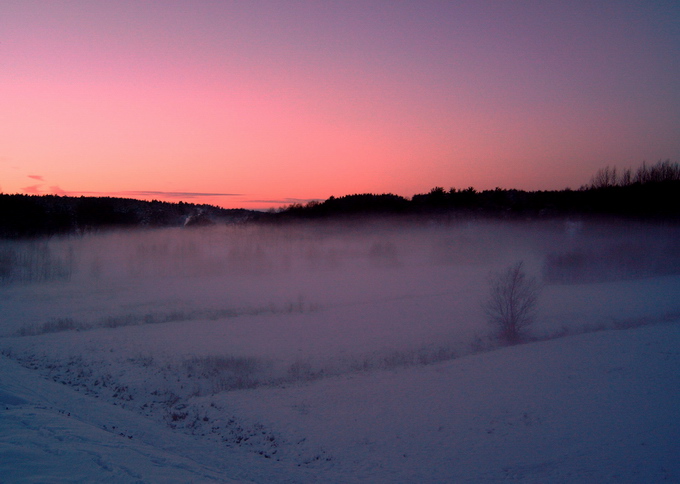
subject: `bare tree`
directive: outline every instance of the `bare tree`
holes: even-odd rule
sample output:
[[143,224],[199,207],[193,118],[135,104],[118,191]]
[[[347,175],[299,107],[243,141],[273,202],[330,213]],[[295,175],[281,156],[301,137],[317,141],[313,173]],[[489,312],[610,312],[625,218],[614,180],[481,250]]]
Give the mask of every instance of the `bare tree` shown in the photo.
[[629,168],[625,169],[624,169],[621,175],[619,182],[619,186],[630,186],[633,182],[633,177],[632,170]]
[[590,187],[595,189],[600,188],[604,188],[613,187],[618,185],[618,178],[617,171],[616,167],[607,166],[607,167],[598,170],[596,173],[591,179]]
[[680,180],[680,164],[667,160],[665,161],[660,161],[655,164],[650,166],[643,162],[642,166],[636,172],[634,181],[643,184],[653,182],[676,181]]
[[495,336],[504,344],[515,344],[521,342],[526,335],[527,331],[534,321],[536,307],[540,288],[535,278],[527,276],[524,270],[523,261],[519,261],[500,273],[493,275],[490,280],[490,291],[489,298],[483,306],[489,322],[493,328]]

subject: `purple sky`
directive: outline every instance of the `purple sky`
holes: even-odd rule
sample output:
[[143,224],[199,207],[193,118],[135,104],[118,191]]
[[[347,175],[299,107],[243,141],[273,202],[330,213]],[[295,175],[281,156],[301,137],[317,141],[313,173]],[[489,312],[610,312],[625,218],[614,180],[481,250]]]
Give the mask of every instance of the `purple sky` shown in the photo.
[[577,188],[602,166],[637,167],[643,160],[680,159],[680,2],[422,1],[348,2],[202,1],[59,1],[4,0],[0,6],[0,189],[6,193],[137,193],[140,198],[178,199],[259,209],[301,200],[363,192],[391,192],[406,196],[427,191],[434,186],[455,187],[544,189]]

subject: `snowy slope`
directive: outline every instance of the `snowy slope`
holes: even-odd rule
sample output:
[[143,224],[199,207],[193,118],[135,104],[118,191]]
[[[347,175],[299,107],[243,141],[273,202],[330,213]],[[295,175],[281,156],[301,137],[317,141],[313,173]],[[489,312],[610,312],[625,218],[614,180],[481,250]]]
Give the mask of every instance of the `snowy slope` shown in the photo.
[[243,392],[223,397],[243,415],[258,419],[323,449],[330,460],[326,468],[340,482],[498,482],[513,478],[531,482],[677,482],[680,478],[680,350],[680,328],[677,324],[614,332],[602,332],[498,350],[422,368],[344,377],[301,387]]
[[279,438],[282,446],[305,450],[320,457],[300,466],[288,459],[278,462],[205,438],[200,439],[165,427],[160,423],[39,377],[37,373],[5,359],[0,360],[0,398],[2,402],[0,472],[6,482],[61,482],[65,481],[132,482],[232,482],[499,482],[511,479],[527,482],[678,482],[680,478],[680,390],[680,325],[666,324],[628,330],[600,332],[507,348],[417,368],[352,374],[305,384],[229,392],[210,397],[246,421],[259,421]]
[[[264,462],[256,455],[173,431],[167,427],[130,411],[81,393],[67,386],[40,378],[35,372],[19,366],[6,358],[0,359],[0,482],[285,482],[275,464]],[[305,474],[295,470],[286,473],[296,480],[304,479]]]

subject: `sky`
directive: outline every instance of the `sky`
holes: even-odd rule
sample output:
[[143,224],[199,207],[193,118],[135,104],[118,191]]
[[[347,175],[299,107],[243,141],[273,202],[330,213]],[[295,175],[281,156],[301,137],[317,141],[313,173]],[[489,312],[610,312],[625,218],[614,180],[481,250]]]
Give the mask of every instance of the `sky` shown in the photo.
[[452,188],[548,190],[581,187],[602,166],[635,167],[645,161],[680,160],[680,3],[676,1],[442,1],[284,1],[262,0],[66,1],[4,0],[0,5],[0,192],[8,193],[111,196],[213,204],[228,208],[265,209],[356,193],[392,193],[408,197],[437,187]]

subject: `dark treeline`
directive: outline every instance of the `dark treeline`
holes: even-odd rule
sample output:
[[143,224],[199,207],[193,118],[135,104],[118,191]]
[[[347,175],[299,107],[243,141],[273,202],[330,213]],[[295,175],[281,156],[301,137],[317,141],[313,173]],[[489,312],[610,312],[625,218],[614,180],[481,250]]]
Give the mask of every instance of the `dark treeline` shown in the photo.
[[473,188],[462,189],[435,187],[428,193],[414,195],[410,200],[393,194],[361,194],[330,198],[322,202],[311,202],[305,205],[292,205],[276,214],[281,218],[322,218],[333,216],[364,214],[421,214],[444,213],[466,216],[478,215],[508,217],[516,216],[609,215],[680,220],[680,164],[663,161],[651,166],[644,164],[634,172],[628,169],[618,174],[615,168],[608,167],[600,170],[593,176],[590,183],[577,190],[537,191],[531,192],[513,189],[500,189],[477,191]]
[[249,218],[253,212],[241,209],[224,209],[208,205],[154,201],[142,201],[133,199],[104,197],[74,197],[50,195],[15,195],[0,194],[0,238],[20,238],[91,232],[104,228],[165,227],[204,225],[220,222],[233,222]]
[[294,204],[281,210],[264,213],[241,209],[224,209],[213,206],[105,197],[67,197],[51,195],[0,195],[0,238],[16,238],[87,232],[111,227],[173,227],[249,221],[278,222],[293,220],[358,217],[366,215],[402,215],[423,216],[443,214],[459,217],[528,217],[606,215],[680,221],[680,164],[665,161],[649,166],[644,164],[634,172],[628,169],[617,174],[616,169],[608,167],[598,171],[588,184],[577,190],[539,191],[531,192],[513,189],[499,189],[478,191],[473,188],[462,189],[435,187],[427,193],[414,195],[411,199],[392,194],[358,194],[335,197],[302,205]]
[[338,198],[332,197],[322,202],[314,202],[304,205],[293,205],[275,214],[275,218],[323,218],[335,216],[363,214],[422,214],[445,213],[467,216],[477,215],[507,217],[516,216],[605,215],[670,219],[680,219],[680,180],[597,188],[586,188],[578,190],[544,191],[530,192],[512,189],[501,189],[477,191],[472,188],[445,190],[439,186],[424,194],[414,195],[411,200],[392,194],[366,194],[350,195]]

